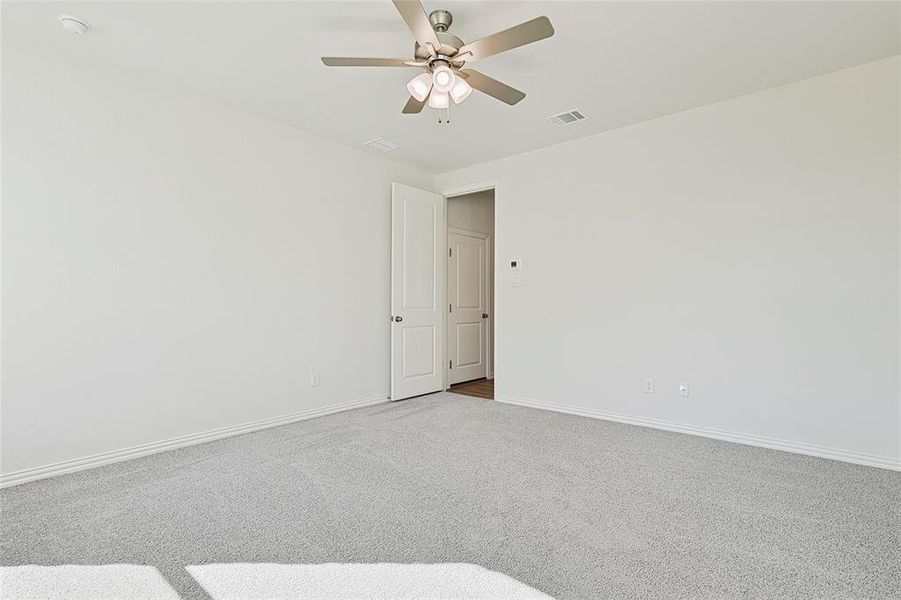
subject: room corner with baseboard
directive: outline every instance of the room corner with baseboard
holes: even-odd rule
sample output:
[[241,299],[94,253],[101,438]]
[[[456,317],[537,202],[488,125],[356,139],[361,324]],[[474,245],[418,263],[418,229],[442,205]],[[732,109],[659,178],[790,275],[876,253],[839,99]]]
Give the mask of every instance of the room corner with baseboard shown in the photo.
[[747,3],[639,2],[428,3],[382,0],[363,3],[26,2],[3,2],[0,97],[2,192],[0,299],[0,597],[14,599],[451,598],[455,599],[736,598],[894,598],[901,587],[901,244],[901,3]]

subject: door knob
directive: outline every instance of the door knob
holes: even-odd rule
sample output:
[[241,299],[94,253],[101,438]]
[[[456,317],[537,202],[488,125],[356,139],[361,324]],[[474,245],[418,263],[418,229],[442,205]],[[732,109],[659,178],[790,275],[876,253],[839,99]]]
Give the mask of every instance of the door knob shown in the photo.
[[488,314],[486,313],[482,313],[482,317],[483,319],[487,319],[488,318]]
[[403,321],[403,317],[401,316],[395,316],[394,319],[395,322],[399,322]]

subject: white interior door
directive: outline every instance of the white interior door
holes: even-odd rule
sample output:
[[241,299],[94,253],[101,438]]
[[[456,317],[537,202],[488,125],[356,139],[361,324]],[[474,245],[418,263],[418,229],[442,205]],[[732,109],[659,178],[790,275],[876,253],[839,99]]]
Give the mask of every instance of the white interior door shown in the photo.
[[445,296],[443,263],[445,254],[445,238],[444,199],[441,195],[393,182],[392,189],[392,244],[391,267],[392,284],[391,317],[391,400],[397,400],[443,390],[444,340],[443,313]]
[[448,352],[449,360],[448,380],[451,384],[488,377],[488,332],[489,268],[488,235],[449,228],[448,233]]

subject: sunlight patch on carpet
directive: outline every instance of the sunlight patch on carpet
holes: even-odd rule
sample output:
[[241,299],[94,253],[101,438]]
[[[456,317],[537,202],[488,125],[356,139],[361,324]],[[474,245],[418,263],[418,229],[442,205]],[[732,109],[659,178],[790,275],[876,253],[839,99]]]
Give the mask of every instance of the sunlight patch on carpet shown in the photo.
[[257,600],[273,598],[307,598],[321,600],[353,599],[358,600],[484,600],[502,598],[506,600],[553,600],[552,598],[506,575],[489,570],[477,565],[462,563],[428,564],[400,564],[388,563],[366,564],[304,564],[238,563],[188,566],[187,570],[214,600]]
[[7,600],[63,599],[70,600],[102,600],[106,599],[151,600],[180,600],[180,596],[176,593],[157,569],[151,566],[118,564],[97,566],[77,565],[38,566],[34,565],[7,567],[0,567],[0,598]]

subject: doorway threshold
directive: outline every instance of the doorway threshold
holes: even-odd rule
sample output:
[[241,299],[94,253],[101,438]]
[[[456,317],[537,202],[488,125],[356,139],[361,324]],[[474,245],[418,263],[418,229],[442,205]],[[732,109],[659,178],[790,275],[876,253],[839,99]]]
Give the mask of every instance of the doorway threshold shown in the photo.
[[470,381],[452,385],[447,392],[490,400],[494,399],[494,379],[478,379]]

